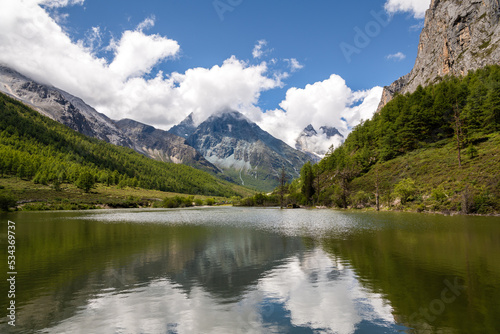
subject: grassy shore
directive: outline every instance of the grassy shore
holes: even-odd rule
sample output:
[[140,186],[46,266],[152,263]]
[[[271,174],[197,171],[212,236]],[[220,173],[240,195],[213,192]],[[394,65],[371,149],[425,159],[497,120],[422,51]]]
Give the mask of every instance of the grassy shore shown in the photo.
[[[20,179],[16,177],[4,177],[0,179],[0,194],[8,195],[14,198],[17,202],[17,209],[25,211],[37,210],[72,210],[118,208],[161,207],[163,202],[167,199],[180,198],[186,201],[190,200],[197,205],[208,205],[229,203],[235,199],[229,198],[182,194],[126,187],[121,189],[117,186],[107,186],[99,184],[88,193],[86,193],[71,184],[61,184],[59,190],[54,189],[51,185],[36,184],[31,181]],[[247,195],[253,195],[254,191],[235,185],[238,191]]]

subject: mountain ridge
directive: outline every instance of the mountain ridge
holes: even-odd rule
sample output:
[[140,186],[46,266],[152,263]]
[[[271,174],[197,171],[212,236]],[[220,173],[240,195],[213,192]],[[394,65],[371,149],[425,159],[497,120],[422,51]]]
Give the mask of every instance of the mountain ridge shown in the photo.
[[135,121],[134,125],[125,121],[115,121],[86,104],[83,100],[60,89],[35,81],[8,67],[0,65],[0,91],[24,103],[33,108],[43,115],[61,123],[78,132],[90,137],[100,139],[115,145],[131,148],[137,152],[155,160],[183,164],[216,174],[219,172],[217,168],[207,161],[191,147],[185,143],[185,139],[155,128],[149,129],[147,125]]
[[193,133],[187,138],[187,142],[206,158],[210,162],[222,170],[235,181],[244,185],[268,191],[273,189],[278,185],[279,175],[283,166],[289,179],[298,177],[300,169],[310,158],[306,154],[294,149],[265,131],[238,111],[227,110],[211,116],[199,125]]

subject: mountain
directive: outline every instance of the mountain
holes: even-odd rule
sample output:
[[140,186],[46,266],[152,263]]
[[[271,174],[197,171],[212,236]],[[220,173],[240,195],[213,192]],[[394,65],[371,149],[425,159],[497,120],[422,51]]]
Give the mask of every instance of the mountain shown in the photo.
[[298,177],[300,169],[310,158],[305,153],[295,150],[282,141],[270,135],[237,111],[227,111],[212,116],[200,124],[192,134],[187,138],[187,142],[199,152],[210,162],[222,170],[227,176],[244,185],[267,191],[274,189],[278,184],[278,176],[283,166],[289,180]]
[[203,170],[213,173],[219,173],[219,170],[192,147],[187,144],[185,139],[168,132],[161,130],[155,128],[130,119],[125,119],[115,122],[115,125],[132,141],[134,150],[156,160],[188,165]]
[[307,154],[311,159],[311,161],[318,162],[323,157],[324,157],[330,147],[333,143],[332,137],[338,136],[334,139],[340,141],[338,142],[343,142],[344,137],[335,127],[321,126],[318,133],[310,123],[301,133],[296,140],[295,148]]
[[193,119],[193,113],[192,113],[185,118],[182,122],[177,125],[173,126],[168,132],[169,132],[180,137],[187,138],[195,132],[197,127],[195,125]]
[[90,137],[100,139],[112,144],[132,148],[133,144],[115,125],[113,121],[106,116],[98,112],[80,99],[66,92],[56,88],[36,82],[9,68],[4,66],[0,66],[0,91],[17,99],[38,111],[43,115],[48,117],[65,125],[72,129]]
[[43,115],[17,100],[0,93],[0,164],[0,175],[11,175],[23,180],[41,184],[73,183],[76,187],[83,177],[108,186],[131,187],[189,194],[230,197],[241,194],[235,185],[220,179],[206,172],[184,165],[163,162],[150,159],[132,150],[91,138],[69,128]]
[[170,162],[192,166],[208,172],[219,173],[218,169],[206,160],[190,146],[186,144],[184,139],[167,132],[130,120],[124,120],[115,122],[88,105],[82,100],[60,89],[39,83],[5,66],[0,66],[0,91],[17,99],[38,111],[43,115],[61,123],[87,136],[103,140],[112,144],[130,148],[150,158],[165,162]]
[[453,0],[432,0],[429,10],[426,12],[425,25],[421,33],[417,59],[411,72],[397,80],[391,85],[384,88],[379,110],[389,102],[396,93],[413,93],[419,85],[426,86],[436,82],[446,75],[457,76],[464,76],[471,70],[475,70],[489,65],[500,64],[500,2],[496,0],[465,0],[461,1]]

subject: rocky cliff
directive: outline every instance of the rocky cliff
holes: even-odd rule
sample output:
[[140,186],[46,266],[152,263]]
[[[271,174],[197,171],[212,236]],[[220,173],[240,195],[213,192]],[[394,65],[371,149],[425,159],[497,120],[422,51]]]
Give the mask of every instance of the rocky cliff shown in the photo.
[[385,87],[381,102],[379,106],[379,110],[392,99],[395,93],[413,93],[419,85],[424,86],[435,83],[442,77],[447,75],[458,76],[466,74],[470,71],[492,64],[500,64],[500,0],[432,0],[430,7],[426,13],[425,24],[420,36],[420,42],[418,48],[418,55],[413,70],[389,86]]

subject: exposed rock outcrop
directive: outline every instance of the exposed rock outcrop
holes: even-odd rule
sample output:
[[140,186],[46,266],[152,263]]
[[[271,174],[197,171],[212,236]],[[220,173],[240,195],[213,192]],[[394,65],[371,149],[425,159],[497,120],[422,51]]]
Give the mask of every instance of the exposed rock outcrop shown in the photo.
[[420,42],[418,48],[418,55],[412,71],[389,86],[385,87],[378,111],[391,100],[395,93],[410,93],[415,91],[419,85],[426,86],[437,82],[446,75],[459,76],[465,75],[470,71],[494,64],[500,64],[500,0],[432,0],[430,7],[426,13],[425,24],[420,36]]

